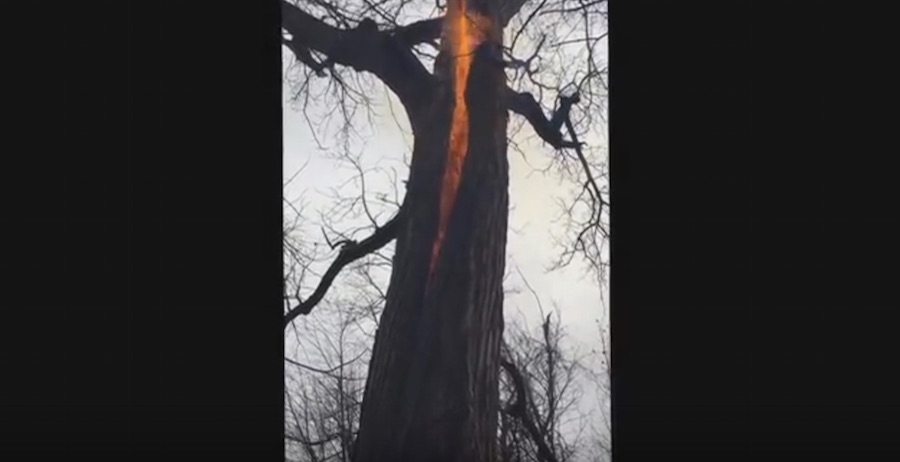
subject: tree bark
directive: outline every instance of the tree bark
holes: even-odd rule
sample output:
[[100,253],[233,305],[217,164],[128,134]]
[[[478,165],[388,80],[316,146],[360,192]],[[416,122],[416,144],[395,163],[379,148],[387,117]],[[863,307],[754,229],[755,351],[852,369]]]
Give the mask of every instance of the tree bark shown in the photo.
[[506,137],[505,74],[498,58],[502,29],[495,0],[469,0],[468,8],[495,20],[490,36],[475,53],[465,97],[469,108],[469,140],[460,183],[433,276],[429,278],[432,249],[438,230],[440,198],[454,104],[452,78],[439,83],[431,100],[425,102],[424,120],[418,120],[405,207],[405,218],[400,226],[386,304],[376,336],[362,409],[359,434],[354,452],[354,462],[401,461],[491,462],[495,460],[500,349],[503,327],[503,282],[508,212],[508,172]]

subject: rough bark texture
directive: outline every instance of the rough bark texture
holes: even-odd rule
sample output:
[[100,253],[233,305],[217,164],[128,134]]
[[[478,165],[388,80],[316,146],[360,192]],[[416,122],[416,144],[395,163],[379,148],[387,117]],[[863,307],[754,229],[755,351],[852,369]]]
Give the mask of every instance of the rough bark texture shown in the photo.
[[[440,82],[433,100],[426,102],[425,120],[418,120],[406,204],[406,216],[399,232],[387,301],[376,337],[361,415],[360,431],[354,453],[355,462],[398,461],[488,462],[495,460],[500,348],[503,328],[502,295],[508,212],[508,166],[506,156],[507,111],[504,104],[505,76],[492,50],[499,44],[500,31],[495,29],[491,43],[482,45],[474,60],[467,91],[470,129],[469,145],[458,194],[432,282],[427,281],[432,245],[437,231],[439,197],[453,108],[452,82]],[[469,6],[497,19],[497,9],[489,1],[470,1]]]

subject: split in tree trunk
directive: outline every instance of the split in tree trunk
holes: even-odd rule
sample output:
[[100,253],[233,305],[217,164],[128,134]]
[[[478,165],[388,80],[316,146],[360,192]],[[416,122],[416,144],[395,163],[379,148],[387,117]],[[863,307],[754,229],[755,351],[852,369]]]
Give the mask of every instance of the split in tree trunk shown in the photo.
[[[496,25],[473,55],[465,95],[468,111],[468,141],[460,179],[432,277],[428,277],[440,221],[440,205],[443,186],[454,107],[454,77],[439,83],[424,120],[418,120],[403,222],[399,231],[387,301],[376,336],[363,404],[359,434],[354,453],[355,462],[398,461],[492,462],[495,458],[498,399],[498,375],[503,326],[503,279],[508,215],[508,173],[506,137],[505,74],[498,58],[501,30]],[[469,1],[468,10],[498,22],[498,8],[493,0]],[[435,74],[454,76],[447,68]],[[444,65],[452,66],[454,59],[444,59]]]

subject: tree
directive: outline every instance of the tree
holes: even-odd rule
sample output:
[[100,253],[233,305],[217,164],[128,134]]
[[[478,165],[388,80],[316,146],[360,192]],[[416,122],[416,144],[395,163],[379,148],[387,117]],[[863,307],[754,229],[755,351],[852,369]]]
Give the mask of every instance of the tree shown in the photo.
[[[508,206],[507,112],[522,114],[543,140],[560,151],[559,164],[565,170],[573,160],[582,169],[583,185],[575,203],[587,204],[587,218],[579,220],[573,207],[568,215],[580,228],[565,256],[579,252],[596,262],[602,251],[595,238],[605,236],[602,224],[606,199],[579,141],[572,108],[586,100],[589,109],[596,103],[593,88],[603,81],[604,72],[596,68],[592,50],[598,39],[589,19],[604,2],[579,2],[576,7],[542,1],[524,20],[508,46],[504,46],[504,29],[527,2],[520,0],[450,0],[445,14],[399,25],[396,20],[412,5],[409,1],[353,4],[348,2],[311,0],[295,4],[282,1],[284,43],[309,72],[334,83],[344,117],[349,120],[354,99],[364,99],[364,85],[355,89],[349,76],[360,72],[374,76],[392,91],[406,112],[414,140],[405,197],[396,215],[363,240],[343,239],[332,246],[341,250],[309,296],[301,299],[298,284],[292,297],[286,293],[285,329],[320,303],[342,269],[396,240],[391,276],[369,363],[357,438],[352,449],[354,461],[395,460],[494,461],[495,457],[503,317],[502,312]],[[536,78],[546,36],[536,40],[529,58],[515,58],[515,46],[526,26],[543,13],[584,17],[585,31],[580,43],[587,52],[585,71],[560,97],[550,118],[539,103],[544,89],[554,89]],[[507,72],[517,73],[513,81],[538,88],[539,97],[509,87]],[[590,110],[586,110],[579,125],[589,125]],[[430,45],[439,50],[435,57],[422,50]],[[560,71],[558,80],[571,77]]]
[[[498,462],[526,461],[557,462],[588,459],[592,455],[597,462],[609,460],[609,447],[602,441],[589,440],[590,434],[565,432],[563,426],[570,423],[584,430],[589,420],[576,406],[581,393],[579,377],[590,373],[576,354],[562,345],[566,333],[550,313],[537,329],[530,329],[520,322],[512,322],[508,326],[502,351],[500,393],[502,404],[498,409]],[[320,326],[312,343],[316,362],[323,364],[323,369],[286,358],[287,364],[285,391],[286,413],[285,439],[288,447],[288,460],[308,462],[340,461],[349,462],[352,437],[358,426],[362,398],[360,364],[365,351],[353,351],[359,347],[345,340],[354,323],[352,314],[360,307],[346,306],[333,324]]]
[[511,335],[507,335],[501,365],[507,376],[501,383],[501,393],[506,396],[505,404],[501,409],[498,443],[501,462],[533,460],[543,462],[562,462],[572,460],[578,449],[580,435],[569,439],[562,431],[563,421],[580,417],[575,406],[580,392],[577,388],[576,376],[583,371],[580,361],[564,349],[561,344],[564,334],[558,322],[552,322],[552,315],[547,315],[537,332],[531,332],[520,325],[513,323]]

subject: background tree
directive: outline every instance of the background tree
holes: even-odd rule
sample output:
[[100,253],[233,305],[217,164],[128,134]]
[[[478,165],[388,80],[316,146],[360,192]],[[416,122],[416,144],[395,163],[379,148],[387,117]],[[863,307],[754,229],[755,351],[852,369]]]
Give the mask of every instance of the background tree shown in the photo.
[[566,434],[561,430],[565,421],[575,421],[583,426],[588,419],[577,408],[578,399],[583,391],[579,387],[577,377],[585,372],[579,360],[566,351],[561,344],[564,334],[558,322],[553,322],[551,314],[546,317],[537,330],[531,331],[517,323],[513,323],[506,339],[501,365],[505,373],[501,382],[501,393],[506,399],[501,409],[498,441],[500,460],[505,462],[524,461],[557,462],[576,460],[579,453],[585,453],[583,433]]
[[[295,98],[315,132],[326,132],[335,115],[339,115],[338,139],[343,141],[342,157],[359,170],[357,198],[342,197],[338,190],[334,209],[322,219],[326,246],[308,245],[286,232],[286,252],[312,263],[337,251],[337,255],[320,275],[305,265],[287,271],[285,329],[300,339],[297,319],[325,301],[328,290],[339,279],[350,289],[328,293],[328,298],[375,292],[364,309],[347,316],[348,325],[361,332],[378,325],[365,388],[357,460],[374,457],[494,460],[499,359],[506,222],[506,137],[517,134],[521,124],[506,131],[506,110],[522,115],[541,139],[557,150],[547,167],[576,182],[576,190],[563,215],[569,235],[563,237],[560,265],[568,265],[576,254],[584,255],[601,278],[604,270],[605,196],[602,161],[578,141],[598,125],[591,121],[603,113],[605,72],[594,51],[603,34],[604,2],[540,2],[523,10],[524,2],[472,2],[468,10],[512,27],[482,30],[486,43],[474,49],[467,91],[469,140],[454,205],[440,210],[448,195],[440,186],[448,165],[446,148],[454,115],[453,70],[463,53],[454,54],[446,38],[440,42],[442,5],[411,2],[283,2],[284,43],[300,64],[292,77]],[[365,170],[350,151],[361,117],[371,116],[371,101],[380,80],[405,110],[413,144],[405,195],[374,192],[381,204],[370,203]],[[365,219],[355,227],[331,227],[341,208],[348,214],[358,210]],[[438,227],[446,225],[444,245],[454,250],[431,258]],[[375,424],[387,416],[406,418],[397,429]],[[437,392],[417,400],[416,393],[427,387]],[[433,261],[437,262],[433,279],[427,279]],[[393,186],[404,174],[393,171]],[[366,228],[374,230],[367,237],[358,238]],[[389,266],[391,283],[384,279]]]
[[[608,444],[608,432],[597,432],[592,421],[607,425],[606,412],[598,420],[577,406],[585,385],[592,387],[595,379],[608,398],[607,382],[604,378],[606,369],[595,371],[583,365],[583,358],[562,344],[566,333],[551,312],[540,325],[530,328],[521,321],[509,321],[505,335],[500,386],[501,405],[498,409],[498,460],[503,462],[522,461],[550,462],[587,460],[600,462],[610,460],[611,450]],[[349,341],[348,335],[355,323],[345,314],[356,312],[360,307],[346,306],[334,319],[335,323],[320,325],[303,358],[320,366],[314,366],[286,357],[285,392],[286,411],[285,430],[286,459],[293,461],[350,461],[352,441],[358,428],[362,397],[363,368],[366,342]],[[580,431],[565,431],[566,424]]]

